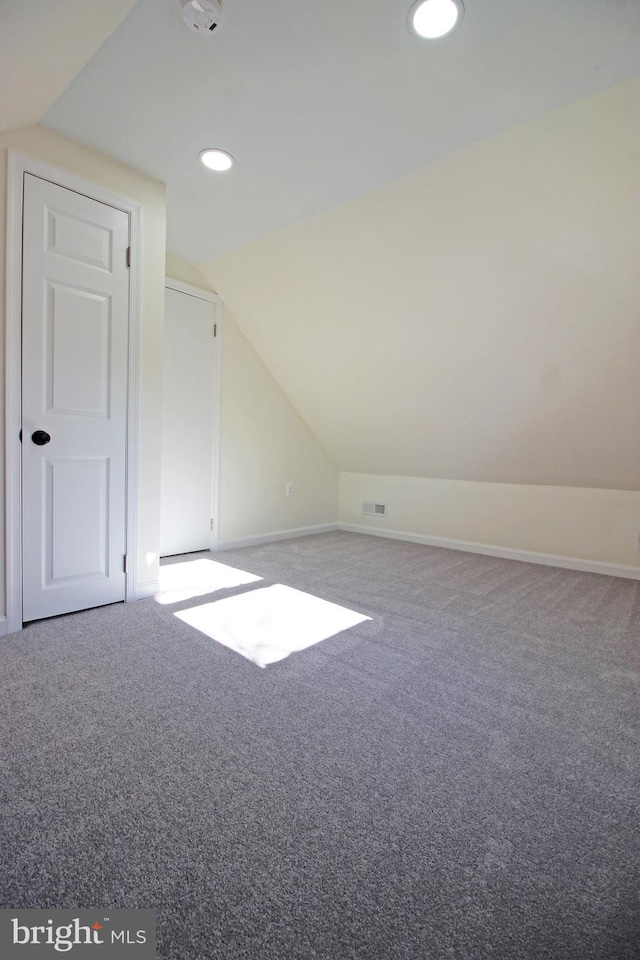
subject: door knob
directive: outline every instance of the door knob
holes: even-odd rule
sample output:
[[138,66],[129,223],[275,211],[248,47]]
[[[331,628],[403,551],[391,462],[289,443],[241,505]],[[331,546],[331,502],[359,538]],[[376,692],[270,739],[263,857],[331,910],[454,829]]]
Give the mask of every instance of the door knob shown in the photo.
[[49,443],[51,439],[50,434],[43,430],[36,430],[31,436],[33,443],[40,446],[45,445]]

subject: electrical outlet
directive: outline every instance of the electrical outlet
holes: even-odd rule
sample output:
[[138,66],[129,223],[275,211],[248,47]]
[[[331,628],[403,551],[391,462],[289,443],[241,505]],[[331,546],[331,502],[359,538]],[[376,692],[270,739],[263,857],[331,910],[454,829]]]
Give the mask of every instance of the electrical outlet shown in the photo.
[[293,483],[289,482],[288,481],[285,485],[285,493],[286,497],[292,497],[294,492],[294,490]]

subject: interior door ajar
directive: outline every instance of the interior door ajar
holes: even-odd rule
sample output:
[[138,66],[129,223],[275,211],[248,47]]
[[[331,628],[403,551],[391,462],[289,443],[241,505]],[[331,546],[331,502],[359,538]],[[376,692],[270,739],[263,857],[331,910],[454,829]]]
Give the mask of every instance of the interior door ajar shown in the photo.
[[23,619],[27,621],[122,600],[125,596],[126,509],[126,452],[129,283],[128,268],[129,218],[125,212],[26,173],[24,187],[22,317],[22,499]]

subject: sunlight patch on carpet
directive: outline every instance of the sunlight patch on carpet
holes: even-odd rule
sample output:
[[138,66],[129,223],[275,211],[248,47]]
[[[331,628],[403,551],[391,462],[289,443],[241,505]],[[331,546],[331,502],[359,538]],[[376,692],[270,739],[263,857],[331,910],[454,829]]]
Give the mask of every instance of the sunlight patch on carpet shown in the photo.
[[292,653],[305,649],[371,618],[343,607],[281,584],[278,584],[174,613],[174,615],[212,639],[234,650],[261,667],[283,660]]
[[170,604],[222,590],[236,587],[260,581],[261,577],[206,558],[162,565],[159,573],[160,593],[154,599],[161,604]]

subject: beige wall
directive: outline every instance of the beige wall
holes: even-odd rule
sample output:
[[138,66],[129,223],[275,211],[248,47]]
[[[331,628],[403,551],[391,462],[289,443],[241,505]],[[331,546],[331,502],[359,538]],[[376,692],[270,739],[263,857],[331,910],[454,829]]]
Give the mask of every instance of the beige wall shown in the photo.
[[[220,502],[220,543],[229,546],[236,540],[337,522],[338,500],[338,473],[336,468],[239,329],[230,314],[225,311],[222,359]],[[294,497],[285,497],[286,482],[294,483]]]
[[25,3],[4,1],[0,5],[0,125],[2,131],[37,123],[135,4],[136,0],[76,0],[29,0]]
[[[337,522],[338,498],[338,474],[336,469],[230,316],[227,312],[223,322],[221,412],[219,539],[222,545],[229,545],[238,540]],[[166,275],[197,287],[212,289],[198,268],[174,255],[167,254]],[[294,497],[285,497],[286,482],[294,483]]]
[[[6,189],[7,150],[11,149],[86,179],[143,205],[143,241],[140,385],[139,535],[138,574],[141,585],[157,580],[159,531],[160,480],[160,409],[162,366],[162,332],[164,316],[165,236],[166,206],[164,185],[60,135],[41,127],[34,127],[0,134],[0,313],[1,341],[4,346]],[[4,532],[0,538],[0,550],[4,573]],[[4,405],[0,422],[4,426]],[[0,610],[4,613],[4,593]],[[1,375],[4,381],[4,357]]]
[[213,288],[210,283],[196,266],[189,263],[168,251],[166,255],[165,271],[167,276],[180,281],[202,289],[212,291]]
[[[640,554],[636,549],[640,526],[640,492],[598,489],[504,484],[342,473],[340,487],[340,524],[363,526],[382,534],[396,533],[461,541],[478,545],[625,566],[640,577]],[[388,504],[388,517],[373,518],[362,515],[362,503],[367,499]]]
[[640,348],[640,237],[637,202],[640,183],[640,79],[556,111],[461,151],[347,205],[295,225],[201,266],[249,339],[336,464],[347,472],[537,485],[640,490],[640,394],[637,371]]

